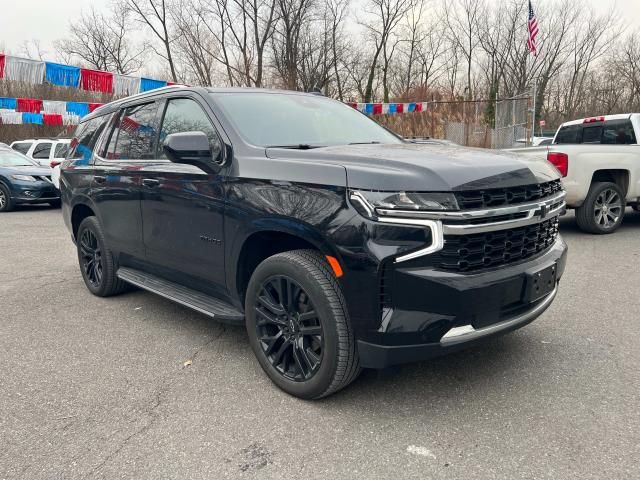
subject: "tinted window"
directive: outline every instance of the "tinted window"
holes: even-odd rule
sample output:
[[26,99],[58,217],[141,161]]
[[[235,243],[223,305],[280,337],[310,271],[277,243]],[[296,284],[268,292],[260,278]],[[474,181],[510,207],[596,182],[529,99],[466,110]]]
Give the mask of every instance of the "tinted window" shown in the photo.
[[82,159],[84,165],[90,161],[96,143],[106,124],[107,116],[100,116],[79,124],[70,145],[70,158],[75,159]]
[[636,144],[637,142],[632,124],[630,120],[618,120],[614,121],[605,122],[602,138],[602,144]]
[[65,143],[58,143],[55,148],[54,157],[55,158],[65,158],[67,154],[69,149],[69,145]]
[[26,154],[32,144],[32,142],[20,142],[22,143],[17,143],[12,146],[13,149],[21,153]]
[[107,151],[106,157],[111,159],[128,160],[151,159],[155,157],[156,119],[157,107],[157,103],[150,103],[126,108],[120,117],[116,129],[112,132]]
[[562,127],[556,135],[555,144],[572,144],[581,143],[582,137],[582,125],[573,125],[569,126]]
[[170,99],[167,104],[160,133],[159,152],[158,154],[159,158],[166,158],[161,146],[167,135],[180,132],[199,131],[204,132],[209,139],[213,159],[217,159],[220,155],[222,150],[221,142],[210,120],[202,108],[196,101],[184,98],[178,99]]
[[374,121],[352,108],[339,102],[321,96],[288,94],[246,93],[235,93],[231,94],[215,94],[214,98],[220,105],[241,135],[250,143],[257,146],[294,145],[306,144],[319,146],[377,142],[382,143],[398,143],[402,141]]
[[582,137],[582,143],[589,144],[600,144],[601,142],[603,127],[601,124],[596,126],[590,126],[584,127]]
[[36,144],[32,154],[32,158],[39,159],[48,159],[50,156],[51,148],[53,144],[49,142],[43,142]]

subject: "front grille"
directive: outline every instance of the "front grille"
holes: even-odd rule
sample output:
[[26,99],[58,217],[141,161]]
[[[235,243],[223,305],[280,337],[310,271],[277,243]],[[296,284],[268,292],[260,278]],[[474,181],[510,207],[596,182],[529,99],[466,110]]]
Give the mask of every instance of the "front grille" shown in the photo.
[[562,187],[560,179],[548,182],[515,187],[456,192],[455,194],[460,210],[490,208],[496,208],[513,205],[521,203],[526,203],[544,199],[562,191]]
[[460,236],[452,235],[445,236],[444,248],[436,254],[438,258],[436,262],[437,267],[442,269],[461,272],[465,272],[504,265],[529,258],[549,248],[555,241],[558,235],[558,216],[537,224],[494,232],[490,232]]

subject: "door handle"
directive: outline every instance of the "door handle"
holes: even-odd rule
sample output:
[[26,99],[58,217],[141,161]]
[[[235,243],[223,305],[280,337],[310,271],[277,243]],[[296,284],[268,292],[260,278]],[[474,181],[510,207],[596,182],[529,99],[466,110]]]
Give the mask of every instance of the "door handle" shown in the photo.
[[149,187],[151,188],[156,187],[160,184],[160,181],[156,179],[147,179],[143,179],[143,181],[142,182],[144,186]]
[[104,176],[94,176],[93,179],[96,183],[101,184],[105,183],[106,181],[106,177]]

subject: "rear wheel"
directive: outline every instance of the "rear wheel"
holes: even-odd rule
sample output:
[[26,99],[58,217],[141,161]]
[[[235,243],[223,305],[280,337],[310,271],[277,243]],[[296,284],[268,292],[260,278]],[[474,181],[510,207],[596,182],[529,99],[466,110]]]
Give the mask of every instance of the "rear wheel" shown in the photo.
[[86,218],[80,223],[76,237],[77,251],[80,268],[86,287],[96,296],[105,297],[115,295],[125,290],[127,284],[116,277],[116,266],[115,266],[112,253],[106,245],[101,227],[96,217],[91,216]]
[[251,345],[261,366],[273,382],[289,394],[306,399],[317,399],[331,394],[346,386],[355,379],[360,371],[354,338],[350,327],[345,301],[338,283],[324,258],[313,250],[298,250],[274,255],[259,265],[250,280],[245,301],[247,329]]
[[14,204],[8,189],[4,185],[0,184],[0,212],[4,212],[13,210]]
[[576,211],[576,217],[578,225],[585,232],[597,234],[607,234],[612,233],[618,229],[622,222],[626,205],[626,200],[623,191],[617,184],[610,182],[597,182],[593,183],[583,204]]

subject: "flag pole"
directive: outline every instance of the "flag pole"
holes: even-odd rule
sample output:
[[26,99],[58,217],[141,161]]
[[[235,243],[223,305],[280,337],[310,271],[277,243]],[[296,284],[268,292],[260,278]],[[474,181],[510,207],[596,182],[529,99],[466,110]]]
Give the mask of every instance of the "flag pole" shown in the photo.
[[535,76],[533,79],[533,96],[532,121],[531,142],[531,146],[533,146],[535,132],[536,112],[537,90],[537,79]]

